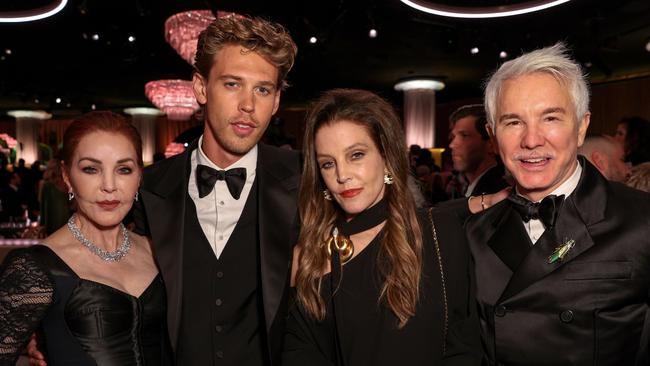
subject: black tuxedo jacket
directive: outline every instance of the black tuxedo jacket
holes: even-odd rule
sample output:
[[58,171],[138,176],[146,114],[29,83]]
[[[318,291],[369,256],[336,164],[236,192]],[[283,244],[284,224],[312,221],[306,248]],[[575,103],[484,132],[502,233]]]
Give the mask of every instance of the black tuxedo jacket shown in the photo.
[[482,175],[471,193],[474,196],[484,194],[490,194],[495,193],[509,186],[507,182],[504,178],[505,172],[503,164],[498,164],[489,169]]
[[[281,348],[285,320],[292,248],[296,241],[299,229],[297,209],[297,194],[300,176],[299,155],[295,152],[259,144],[256,179],[258,185],[258,234],[259,238],[261,286],[269,351],[272,359],[278,359]],[[155,258],[164,279],[167,293],[168,314],[167,318],[170,340],[175,351],[177,344],[183,292],[182,284],[183,268],[184,222],[187,191],[192,152],[197,146],[196,140],[185,152],[162,161],[146,169],[140,191],[140,198],[133,210],[138,233],[152,237]]]
[[[546,231],[533,247],[520,217],[508,199],[485,211],[469,218],[466,225],[469,244],[475,263],[477,283],[477,297],[483,342],[488,365],[647,365],[650,330],[649,296],[650,282],[650,195],[605,180],[591,164],[580,158],[583,171],[577,188],[562,204],[554,229]],[[575,245],[562,260],[550,263],[548,258],[557,247],[569,240],[575,240]]]

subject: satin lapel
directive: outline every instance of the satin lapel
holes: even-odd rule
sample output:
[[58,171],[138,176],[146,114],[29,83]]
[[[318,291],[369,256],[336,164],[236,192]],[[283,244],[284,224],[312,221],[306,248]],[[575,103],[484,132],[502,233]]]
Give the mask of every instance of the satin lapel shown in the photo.
[[507,203],[503,217],[493,235],[488,240],[488,244],[495,253],[501,260],[504,263],[514,272],[531,249],[532,243],[529,239],[522,222],[520,215]]
[[297,217],[297,192],[299,180],[299,172],[291,170],[288,166],[282,163],[282,158],[278,156],[276,151],[264,145],[260,144],[258,160],[259,198],[258,214],[259,218],[259,230],[261,275],[264,309],[267,335],[270,330],[285,290],[288,285],[288,278],[293,245],[293,241],[297,239],[292,233]]
[[[185,208],[185,200],[187,192],[187,181],[189,174],[189,165],[192,148],[188,148],[188,150],[169,165],[166,170],[159,175],[152,173],[151,181],[144,184],[141,190],[141,194],[153,243],[154,253],[159,269],[163,276],[166,288],[169,334],[172,347],[176,350],[182,302],[182,282]],[[185,175],[179,174],[186,171]]]
[[[561,208],[553,231],[545,231],[513,275],[511,280],[501,297],[500,301],[505,300],[561,267],[592,247],[594,243],[589,231],[590,226],[603,220],[607,201],[606,182],[587,161],[580,159],[583,171],[580,181],[574,193],[565,200]],[[575,244],[567,253],[563,259],[548,264],[550,255],[560,246],[564,244],[569,240],[574,240]]]

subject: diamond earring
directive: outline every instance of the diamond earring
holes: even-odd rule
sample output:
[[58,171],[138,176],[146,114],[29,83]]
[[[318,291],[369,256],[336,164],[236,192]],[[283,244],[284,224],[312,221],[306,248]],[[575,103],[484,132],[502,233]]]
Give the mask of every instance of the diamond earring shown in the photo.
[[330,201],[332,200],[332,197],[330,191],[327,189],[325,189],[322,191],[324,199]]

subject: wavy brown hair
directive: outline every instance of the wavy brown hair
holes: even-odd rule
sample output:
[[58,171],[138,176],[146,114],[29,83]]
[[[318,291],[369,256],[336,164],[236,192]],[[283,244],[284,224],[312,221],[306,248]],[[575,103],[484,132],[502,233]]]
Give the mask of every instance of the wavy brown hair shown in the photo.
[[303,145],[304,160],[299,199],[299,207],[302,223],[298,244],[299,254],[295,280],[298,300],[305,310],[316,319],[323,320],[326,312],[325,300],[320,295],[321,280],[329,260],[324,249],[324,242],[328,237],[337,218],[343,215],[341,208],[333,201],[324,200],[322,192],[325,188],[317,161],[314,141],[317,132],[323,125],[330,125],[344,120],[355,123],[368,132],[385,161],[386,167],[393,177],[393,184],[386,187],[384,195],[388,202],[389,214],[385,224],[377,260],[383,265],[378,266],[383,283],[378,301],[385,302],[399,320],[399,327],[404,326],[410,317],[414,315],[418,301],[422,262],[422,239],[413,198],[407,186],[409,170],[405,140],[400,121],[391,105],[378,96],[368,91],[348,89],[335,89],[324,93],[311,107],[307,117]]
[[217,52],[227,45],[239,45],[250,51],[257,53],[274,66],[278,68],[278,87],[283,89],[288,86],[285,79],[293,65],[297,51],[297,47],[288,32],[282,25],[257,17],[246,17],[235,15],[230,15],[223,17],[219,17],[200,33],[197,45],[197,52],[195,58],[195,70],[207,80]]

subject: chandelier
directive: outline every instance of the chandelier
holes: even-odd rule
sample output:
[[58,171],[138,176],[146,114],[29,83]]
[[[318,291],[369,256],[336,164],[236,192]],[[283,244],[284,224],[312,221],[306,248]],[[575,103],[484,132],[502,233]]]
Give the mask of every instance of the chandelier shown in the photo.
[[170,120],[188,120],[200,107],[195,98],[192,87],[192,82],[185,80],[159,80],[148,82],[145,86],[145,93],[147,97],[154,105],[165,113]]
[[[216,19],[211,10],[194,10],[178,13],[168,18],[165,23],[165,39],[176,51],[181,57],[191,65],[193,65],[197,47],[197,43],[200,32],[204,30],[211,23]],[[229,12],[218,11],[216,16],[220,18],[230,16],[241,16],[235,13]]]

